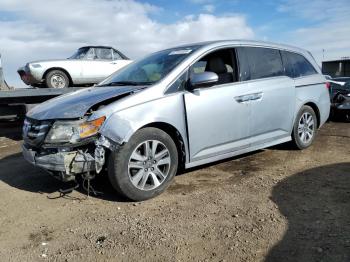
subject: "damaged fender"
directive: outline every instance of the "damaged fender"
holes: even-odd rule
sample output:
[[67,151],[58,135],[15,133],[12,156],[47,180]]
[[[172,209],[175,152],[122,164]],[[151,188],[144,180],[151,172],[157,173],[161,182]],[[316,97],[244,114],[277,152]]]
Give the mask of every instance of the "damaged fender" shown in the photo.
[[[160,123],[167,124],[173,127],[177,127],[176,129],[180,134],[185,145],[186,159],[188,155],[188,148],[186,128],[185,117],[185,108],[182,94],[174,94],[160,99],[124,109],[114,113],[109,117],[107,119],[99,131],[101,135],[120,145],[127,142],[136,131],[145,126]],[[110,107],[108,106],[95,112],[97,117],[108,114],[104,111],[109,111]]]

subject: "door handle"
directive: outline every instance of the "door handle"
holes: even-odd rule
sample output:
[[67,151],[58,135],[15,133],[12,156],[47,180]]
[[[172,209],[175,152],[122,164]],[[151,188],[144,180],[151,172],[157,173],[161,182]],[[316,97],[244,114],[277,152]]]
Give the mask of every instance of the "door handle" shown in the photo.
[[117,62],[112,62],[109,64],[117,64]]
[[243,103],[249,101],[248,97],[245,95],[243,96],[239,96],[235,97],[235,100],[239,103]]
[[255,93],[251,95],[251,99],[249,100],[258,100],[262,98],[263,94],[262,92],[258,93]]
[[235,97],[235,100],[239,103],[243,103],[249,101],[258,100],[262,98],[263,94],[262,92],[258,92],[260,93],[255,93],[239,96]]

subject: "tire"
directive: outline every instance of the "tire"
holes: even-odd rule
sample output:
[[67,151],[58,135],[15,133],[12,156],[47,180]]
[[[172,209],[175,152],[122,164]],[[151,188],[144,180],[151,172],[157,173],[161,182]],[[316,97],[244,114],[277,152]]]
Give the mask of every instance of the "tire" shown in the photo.
[[59,70],[51,70],[46,76],[45,81],[46,87],[51,88],[65,88],[69,87],[69,79],[67,75],[63,71]]
[[[127,143],[120,147],[118,151],[111,154],[108,165],[108,173],[109,179],[113,187],[123,196],[135,201],[143,201],[154,197],[162,193],[170,184],[177,171],[178,165],[178,154],[176,145],[170,136],[163,131],[157,128],[148,127],[141,129],[134,134]],[[149,149],[149,154],[146,153],[147,144]],[[152,153],[155,149],[155,154]]]
[[315,138],[317,131],[318,124],[316,115],[314,111],[310,106],[304,105],[300,110],[296,118],[293,129],[292,136],[292,140],[295,147],[300,150],[305,149],[310,146],[313,142]]

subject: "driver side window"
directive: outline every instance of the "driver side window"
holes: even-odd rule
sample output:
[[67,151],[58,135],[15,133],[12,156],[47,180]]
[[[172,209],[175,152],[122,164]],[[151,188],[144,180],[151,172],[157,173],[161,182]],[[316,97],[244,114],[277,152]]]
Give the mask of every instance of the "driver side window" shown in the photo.
[[96,48],[95,51],[96,55],[96,59],[103,60],[112,60],[112,54],[111,49],[105,48]]
[[91,60],[95,59],[95,55],[94,48],[90,48],[88,52],[86,53],[85,58],[86,59]]
[[234,49],[220,49],[222,50],[215,51],[207,55],[201,59],[191,66],[190,71],[190,75],[203,73],[204,72],[215,72],[218,76],[218,80],[217,85],[235,82],[237,81],[237,72],[235,52]]

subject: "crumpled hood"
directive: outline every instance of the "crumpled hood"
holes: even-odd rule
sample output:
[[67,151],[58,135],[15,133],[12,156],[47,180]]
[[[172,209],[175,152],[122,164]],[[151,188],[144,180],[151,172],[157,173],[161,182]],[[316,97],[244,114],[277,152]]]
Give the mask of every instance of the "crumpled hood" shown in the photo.
[[27,113],[28,117],[39,120],[62,119],[71,119],[83,117],[85,114],[91,107],[108,99],[116,98],[123,95],[134,92],[135,91],[144,88],[143,86],[125,86],[121,87],[111,86],[106,87],[96,87],[88,88],[60,96],[49,100],[35,107]]

